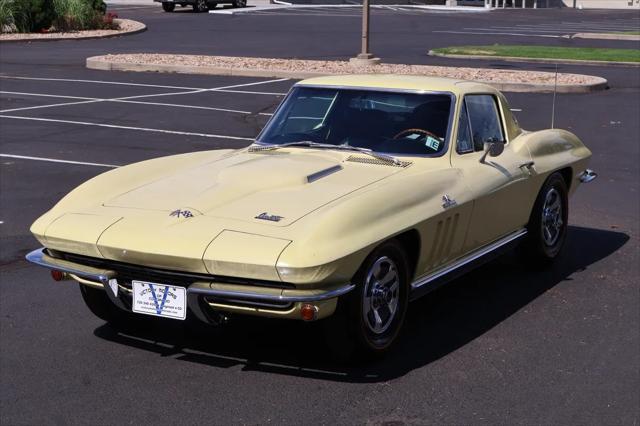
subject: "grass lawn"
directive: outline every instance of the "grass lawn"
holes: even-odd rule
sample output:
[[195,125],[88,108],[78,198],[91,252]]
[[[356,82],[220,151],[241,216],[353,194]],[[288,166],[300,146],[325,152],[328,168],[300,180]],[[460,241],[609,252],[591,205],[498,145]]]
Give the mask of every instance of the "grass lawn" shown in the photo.
[[492,45],[490,46],[462,46],[433,49],[434,53],[444,54],[511,57],[528,58],[560,59],[581,60],[609,61],[618,62],[640,62],[640,49],[618,49],[596,48],[577,48],[546,46],[524,46],[502,45]]
[[640,35],[640,31],[628,31],[624,32],[615,32],[614,34],[631,35]]

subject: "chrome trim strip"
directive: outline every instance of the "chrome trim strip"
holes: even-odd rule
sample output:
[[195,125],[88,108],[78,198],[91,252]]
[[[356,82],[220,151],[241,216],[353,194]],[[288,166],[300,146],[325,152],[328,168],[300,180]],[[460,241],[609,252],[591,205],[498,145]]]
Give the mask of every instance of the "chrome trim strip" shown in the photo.
[[232,298],[250,300],[284,302],[312,302],[321,301],[341,296],[351,291],[355,288],[355,284],[348,284],[343,286],[323,293],[312,295],[289,296],[280,294],[280,295],[261,294],[252,292],[237,291],[213,289],[193,288],[188,288],[186,293],[223,298]]
[[34,250],[26,255],[26,260],[37,265],[53,270],[57,270],[86,279],[88,279],[104,285],[108,284],[109,279],[114,278],[117,274],[113,271],[105,270],[77,264],[61,259],[56,259],[49,256],[44,252],[45,248],[41,248]]
[[432,273],[424,277],[418,279],[411,284],[412,290],[415,290],[464,266],[490,253],[495,250],[520,238],[527,234],[527,229],[521,229],[478,250],[468,255],[449,265],[439,269]]
[[454,92],[442,90],[418,89],[392,88],[386,87],[363,86],[347,85],[314,84],[306,84],[304,80],[295,84],[293,87],[298,87],[322,89],[352,90],[399,93],[418,94],[439,94],[454,95]]
[[596,179],[598,175],[594,171],[590,169],[587,169],[579,175],[579,179],[581,183],[588,183]]
[[311,183],[320,179],[327,176],[337,172],[343,169],[342,165],[337,164],[339,165],[332,166],[320,171],[314,173],[307,176],[307,183]]

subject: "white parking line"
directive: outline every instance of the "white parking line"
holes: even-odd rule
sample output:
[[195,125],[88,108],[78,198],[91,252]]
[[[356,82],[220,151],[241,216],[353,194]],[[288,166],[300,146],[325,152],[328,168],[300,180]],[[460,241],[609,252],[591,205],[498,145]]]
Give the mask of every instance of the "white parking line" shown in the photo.
[[56,119],[32,117],[14,116],[1,114],[0,118],[22,120],[43,122],[47,122],[78,125],[127,130],[141,131],[158,133],[180,135],[222,139],[238,140],[245,141],[254,141],[254,138],[225,135],[212,134],[192,132],[188,132],[149,128],[117,125],[102,123],[98,123],[77,121]]
[[104,164],[100,163],[84,162],[77,161],[56,159],[43,157],[37,157],[17,155],[8,154],[4,154],[0,153],[0,157],[18,159],[49,162],[70,164],[84,165],[100,167],[115,168],[122,167],[117,165]]
[[96,102],[94,101],[86,100],[88,101],[71,102],[52,104],[32,106],[30,107],[24,107],[2,110],[0,110],[0,113],[14,112],[18,111],[22,111],[35,109],[39,109],[57,107],[71,105],[75,105],[91,103]]
[[[10,94],[22,96],[47,97],[65,99],[81,99],[85,101],[98,101],[124,103],[159,106],[182,108],[197,109],[216,111],[234,113],[249,115],[253,113],[246,111],[221,108],[179,104],[149,102],[126,100],[119,99],[79,97],[74,96],[56,95],[35,93],[4,91],[0,91],[0,94]],[[25,110],[68,105],[76,105],[90,102],[69,102],[67,103],[63,103],[11,109],[4,110],[0,110],[0,113],[12,112]]]
[[179,86],[157,85],[151,84],[133,83],[109,81],[96,80],[76,79],[48,78],[13,76],[0,75],[0,78],[5,79],[23,80],[40,81],[49,81],[66,82],[85,83],[119,85],[139,87],[147,87],[160,88],[184,90],[199,90],[204,88]]
[[332,17],[355,18],[361,18],[362,15],[358,15],[354,14],[350,15],[346,14],[339,14],[317,13],[312,14],[308,13],[288,13],[276,12],[272,13],[268,12],[257,12],[253,15],[268,16],[275,16],[273,17],[280,16],[302,16],[325,17]]
[[[46,81],[69,82],[96,84],[119,85],[137,87],[164,88],[168,89],[185,90],[199,91],[214,90],[199,87],[193,87],[175,86],[133,83],[96,80],[74,79],[46,78],[15,76],[10,76],[0,75],[0,79],[30,80],[33,81]],[[287,81],[290,79],[284,78],[283,79],[269,80],[237,85],[229,86],[225,88],[220,88],[214,89],[217,91],[229,93],[238,93],[264,95],[279,96],[285,95],[287,93],[281,93],[254,91],[230,90],[235,87],[239,87],[279,82],[283,81]]]
[[[287,77],[282,79],[279,79],[232,85],[213,88],[190,90],[182,92],[174,92],[154,94],[140,95],[124,97],[102,99],[104,98],[87,98],[88,100],[73,102],[54,104],[17,108],[4,110],[0,110],[1,113],[13,112],[27,110],[39,109],[63,106],[68,106],[104,102],[112,102],[129,101],[133,99],[168,96],[173,96],[198,93],[211,92],[221,92],[240,87],[245,87],[278,82],[287,81]],[[263,92],[254,92],[244,91],[241,93],[249,93],[254,94]]]
[[506,35],[515,36],[532,37],[555,38],[567,38],[566,36],[560,35],[552,35],[532,34],[520,33],[498,32],[482,32],[462,31],[442,30],[437,31],[433,31],[433,33],[439,33],[460,34],[464,34],[487,35]]

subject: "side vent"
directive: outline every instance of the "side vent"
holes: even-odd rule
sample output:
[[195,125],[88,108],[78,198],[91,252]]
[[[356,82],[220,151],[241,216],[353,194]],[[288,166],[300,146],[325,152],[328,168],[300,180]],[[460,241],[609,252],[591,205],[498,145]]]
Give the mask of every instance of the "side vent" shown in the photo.
[[439,221],[437,225],[430,253],[428,257],[427,264],[430,266],[436,266],[446,261],[450,257],[453,241],[458,227],[459,219],[459,214],[457,214],[448,217],[444,220]]
[[400,161],[396,163],[389,161],[385,161],[384,159],[380,159],[369,157],[355,155],[351,155],[344,161],[376,165],[380,165],[396,167],[406,167],[412,164],[411,162],[407,161]]

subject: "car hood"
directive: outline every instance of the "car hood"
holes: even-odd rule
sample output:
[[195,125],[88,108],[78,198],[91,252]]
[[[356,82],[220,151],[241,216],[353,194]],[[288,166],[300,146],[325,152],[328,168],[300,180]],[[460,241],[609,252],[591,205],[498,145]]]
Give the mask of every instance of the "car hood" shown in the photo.
[[339,152],[298,149],[293,151],[244,152],[161,177],[111,197],[102,203],[106,207],[158,211],[165,211],[169,214],[201,215],[253,222],[277,226],[286,226],[318,208],[339,198],[398,172],[403,168],[386,165],[369,165],[361,162],[370,158],[364,155]]

